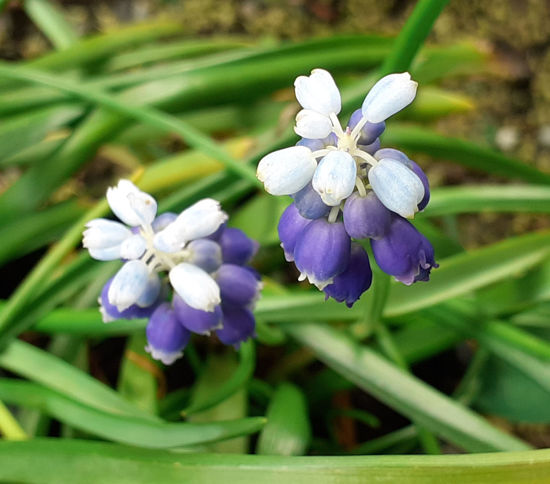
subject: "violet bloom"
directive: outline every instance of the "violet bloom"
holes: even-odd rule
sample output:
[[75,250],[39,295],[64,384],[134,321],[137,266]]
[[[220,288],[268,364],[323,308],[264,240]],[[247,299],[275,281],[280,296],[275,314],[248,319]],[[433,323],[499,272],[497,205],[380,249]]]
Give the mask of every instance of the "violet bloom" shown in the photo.
[[420,281],[428,281],[431,269],[439,267],[435,261],[433,248],[429,241],[407,220],[398,216],[394,216],[389,230],[383,238],[370,241],[374,257],[379,267],[388,274],[392,275],[399,281],[407,285]]
[[364,292],[368,290],[372,282],[372,273],[367,253],[358,243],[352,243],[348,266],[342,273],[335,277],[333,283],[327,286],[323,290],[326,295],[327,300],[330,296],[339,302],[345,302],[347,306],[351,308]]
[[[124,265],[104,287],[99,301],[104,322],[122,318],[149,318],[147,329],[147,350],[154,358],[169,364],[182,355],[183,349],[189,338],[190,332],[207,335],[210,331],[223,329],[222,304],[228,303],[251,307],[259,296],[261,283],[246,265],[257,250],[257,243],[248,238],[241,230],[225,227],[227,217],[216,200],[202,199],[179,214],[168,213],[157,216],[157,204],[154,198],[140,190],[128,180],[121,180],[116,187],[108,188],[107,195],[109,205],[121,222],[99,219],[89,221],[84,232],[83,244],[94,258],[101,260],[123,259]],[[247,317],[240,335],[248,335],[242,341],[254,333],[248,327],[255,322]],[[230,318],[234,332],[239,329],[237,318]],[[230,344],[235,345],[234,336]]]

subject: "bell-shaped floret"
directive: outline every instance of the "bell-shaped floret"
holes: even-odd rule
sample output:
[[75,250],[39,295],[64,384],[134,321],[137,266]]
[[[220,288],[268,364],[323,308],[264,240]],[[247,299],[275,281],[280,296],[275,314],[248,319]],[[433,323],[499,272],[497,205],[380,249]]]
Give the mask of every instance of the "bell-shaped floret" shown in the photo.
[[103,287],[100,296],[98,300],[102,317],[104,323],[108,323],[118,319],[134,319],[149,318],[152,313],[160,301],[156,299],[152,304],[147,307],[142,307],[136,304],[132,305],[123,311],[119,311],[116,306],[109,302],[108,292],[114,278],[110,278]]
[[325,204],[318,193],[317,193],[310,182],[301,190],[291,196],[293,198],[300,215],[308,219],[316,219],[324,216],[329,213],[331,207]]
[[257,177],[264,185],[267,192],[273,195],[289,195],[295,193],[301,189],[310,181],[317,166],[316,160],[313,156],[311,150],[304,146],[295,146],[276,151],[269,154],[262,158],[257,169]]
[[278,233],[284,253],[285,259],[289,262],[294,261],[294,251],[297,238],[303,230],[311,221],[300,214],[294,202],[285,209],[285,210],[281,216],[278,225]]
[[300,233],[297,238],[294,250],[294,257],[296,266],[301,273],[300,280],[306,278],[320,289],[332,283],[334,278],[347,268],[349,262],[351,241],[342,222],[330,223],[325,218],[320,218],[309,223]]
[[142,236],[138,234],[134,234],[126,239],[121,243],[120,250],[120,258],[127,260],[131,260],[140,258],[144,253],[146,249],[146,241]]
[[204,311],[193,308],[186,303],[176,294],[173,295],[173,308],[178,319],[181,324],[190,331],[199,334],[208,334],[213,330],[220,329],[222,326],[222,315],[220,306],[216,306],[213,311]]
[[119,311],[123,311],[132,305],[136,304],[141,295],[146,289],[149,278],[149,271],[147,265],[142,260],[132,260],[125,263],[115,276],[110,286],[108,295],[109,302],[115,306]]
[[398,161],[387,158],[383,158],[376,165],[369,170],[368,174],[368,178],[373,190],[381,202],[390,210],[406,218],[413,218],[418,209],[418,205],[422,200],[424,196],[424,187],[421,180],[414,172]]
[[242,306],[227,304],[222,305],[222,328],[216,331],[217,336],[221,342],[227,345],[232,345],[238,348],[240,344],[255,335],[255,321],[254,316],[250,310]]
[[157,273],[151,272],[149,276],[144,290],[136,301],[136,304],[140,307],[149,307],[159,300],[161,289],[161,281]]
[[352,237],[357,239],[372,238],[380,238],[388,231],[391,220],[391,212],[382,204],[373,191],[369,191],[365,197],[361,197],[359,193],[354,193],[346,200],[343,211],[343,217],[344,225],[348,234]]
[[399,281],[407,285],[417,281],[429,281],[430,270],[439,266],[434,259],[434,250],[430,243],[410,222],[401,217],[394,215],[388,232],[383,238],[376,240],[371,240],[373,254],[378,265],[384,272],[393,276]]
[[242,230],[232,227],[228,227],[223,230],[218,240],[221,248],[223,262],[232,264],[243,265],[250,261],[257,251],[259,247],[258,242],[248,237]]
[[227,219],[227,214],[221,210],[219,202],[215,200],[207,198],[199,201],[182,212],[173,222],[169,224],[162,230],[156,233],[154,239],[154,247],[164,252],[176,252],[182,249],[186,242],[196,239],[204,238],[214,233]]
[[157,204],[154,198],[148,194],[139,190],[131,181],[122,179],[117,186],[108,188],[106,196],[110,207],[114,214],[122,221],[130,226],[147,225],[151,223],[155,217],[157,209]]
[[333,128],[330,119],[326,115],[307,109],[303,109],[297,114],[296,119],[295,132],[300,136],[310,139],[324,139],[330,134]]
[[212,277],[202,269],[192,264],[186,263],[181,263],[170,270],[169,275],[170,283],[178,295],[190,306],[196,309],[209,312],[214,311],[214,308],[221,303],[220,291],[218,286]]
[[352,243],[349,263],[347,268],[340,274],[334,278],[334,282],[323,289],[326,295],[326,298],[331,297],[340,302],[345,302],[347,306],[351,308],[364,292],[368,290],[372,282],[372,273],[367,253],[358,243]]
[[415,173],[418,176],[422,183],[424,188],[424,195],[418,206],[418,210],[421,211],[426,207],[430,199],[430,190],[429,181],[425,173],[417,163],[411,160],[401,151],[391,148],[378,149],[374,154],[375,158],[379,160],[386,158],[394,159],[402,163]]
[[[366,122],[361,129],[357,141],[357,145],[369,145],[375,142],[384,131],[385,129],[385,122],[383,121],[378,123]],[[351,116],[348,125],[349,129],[353,130],[356,126],[363,118],[363,113],[361,109],[357,109]]]
[[155,359],[161,361],[168,366],[183,355],[183,350],[187,344],[190,338],[190,332],[181,324],[176,316],[175,312],[168,303],[163,303],[153,313],[146,328],[146,335],[148,344],[145,349]]
[[219,286],[222,300],[224,304],[228,303],[252,308],[259,297],[262,284],[255,276],[255,275],[246,268],[235,264],[222,264],[215,275],[215,279]]
[[415,99],[418,83],[412,80],[408,72],[387,75],[378,81],[368,93],[363,103],[362,108],[363,115],[370,123],[378,123],[384,121],[394,114],[400,111],[410,104]]
[[342,151],[331,151],[322,159],[313,176],[312,185],[326,205],[333,206],[339,205],[342,200],[346,198],[353,192],[355,185],[357,170],[355,161],[349,153]]
[[209,239],[197,239],[189,243],[186,247],[186,249],[189,253],[188,263],[189,262],[199,267],[209,273],[216,271],[222,263],[222,251],[218,243]]
[[106,261],[119,259],[121,257],[120,252],[121,245],[127,238],[132,236],[131,231],[126,227],[118,222],[100,218],[92,220],[86,224],[86,229],[83,234],[83,246],[88,249],[90,254],[94,259]]
[[331,75],[328,71],[321,69],[314,69],[309,76],[300,76],[296,79],[294,84],[296,97],[301,106],[305,109],[312,110],[327,116],[333,113],[338,114],[341,109],[341,100],[340,93]]

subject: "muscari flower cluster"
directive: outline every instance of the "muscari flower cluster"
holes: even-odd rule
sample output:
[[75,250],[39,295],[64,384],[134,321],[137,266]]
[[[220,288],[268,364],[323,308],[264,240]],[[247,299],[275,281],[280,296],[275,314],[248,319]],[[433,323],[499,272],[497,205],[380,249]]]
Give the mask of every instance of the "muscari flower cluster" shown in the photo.
[[303,138],[295,146],[279,150],[265,156],[258,165],[257,176],[264,184],[266,191],[274,195],[289,195],[294,199],[279,219],[278,232],[287,262],[293,261],[300,272],[299,280],[308,280],[331,297],[351,307],[371,285],[372,275],[368,255],[360,244],[350,239],[370,239],[374,257],[380,269],[406,284],[429,280],[431,268],[437,266],[432,245],[407,219],[426,206],[430,197],[428,180],[421,168],[400,151],[381,147],[379,137],[385,129],[385,120],[411,103],[416,95],[417,83],[412,81],[408,73],[391,74],[378,81],[366,96],[361,108],[353,113],[345,130],[341,126],[337,116],[341,109],[340,93],[330,73],[321,69],[314,69],[310,76],[300,76],[294,81],[296,98],[303,109],[296,116],[295,132]]
[[107,189],[107,200],[111,209],[121,222],[101,218],[90,221],[83,235],[83,244],[93,258],[103,261],[121,259],[125,262],[119,271],[103,288],[99,301],[104,322],[120,319],[149,318],[146,333],[148,343],[146,350],[155,358],[169,365],[182,355],[192,333],[207,334],[214,330],[221,343],[237,346],[255,334],[255,321],[252,310],[261,288],[258,274],[246,265],[258,249],[257,244],[238,229],[225,226],[227,215],[222,211],[219,203],[212,199],[203,199],[179,214],[167,213],[157,216],[157,204],[154,198],[140,190],[128,180],[120,180],[117,186]]

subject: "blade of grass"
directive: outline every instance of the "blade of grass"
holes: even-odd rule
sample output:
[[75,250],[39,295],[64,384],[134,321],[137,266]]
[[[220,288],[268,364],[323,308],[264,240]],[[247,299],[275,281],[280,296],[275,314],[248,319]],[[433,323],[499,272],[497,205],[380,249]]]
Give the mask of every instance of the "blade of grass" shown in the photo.
[[261,417],[254,417],[231,421],[208,423],[202,424],[155,422],[138,418],[107,413],[72,400],[59,393],[32,383],[0,378],[0,398],[15,405],[37,408],[65,423],[95,435],[118,442],[148,448],[164,448],[188,446],[222,440],[259,431],[265,423],[265,419]]
[[25,12],[50,41],[57,50],[63,50],[68,48],[76,43],[78,39],[78,35],[71,25],[64,18],[63,13],[51,2],[47,0],[25,0],[23,5]]
[[336,330],[324,325],[305,323],[299,325],[288,325],[284,328],[292,337],[314,352],[320,360],[364,390],[372,394],[393,408],[407,416],[443,438],[471,452],[518,450],[528,448],[528,445],[516,438],[506,434],[491,425],[480,416],[414,377],[405,373],[365,346],[359,345],[349,337]]
[[13,372],[60,392],[77,401],[100,410],[118,415],[123,415],[137,417],[151,421],[158,421],[156,417],[149,413],[141,410],[124,399],[115,391],[82,371],[59,358],[22,341],[14,340],[0,355],[0,366]]
[[469,186],[434,188],[431,192],[431,199],[422,216],[437,216],[462,213],[493,212],[515,212],[546,213],[550,212],[550,187],[533,185],[482,185],[478,186]]
[[395,72],[400,72],[408,70],[416,54],[425,41],[430,32],[435,21],[449,0],[419,0],[398,36],[394,46],[390,54],[385,60],[380,69],[379,74],[382,76]]
[[311,431],[307,408],[307,403],[304,393],[297,387],[289,383],[283,383],[276,390],[269,405],[266,416],[267,423],[260,433],[256,448],[256,454],[271,455],[295,456],[305,454],[311,439]]
[[0,401],[0,433],[5,439],[10,440],[24,440],[28,438],[25,432],[18,422],[1,400]]
[[479,484],[543,483],[550,470],[550,450],[545,450],[468,455],[423,456],[419,455],[332,457],[325,456],[303,457],[203,454],[180,454],[168,451],[139,449],[113,444],[80,440],[37,439],[26,442],[0,442],[0,479],[33,484],[39,482],[46,484],[64,481],[80,484],[99,482],[106,484],[166,482],[184,482],[237,484],[279,484],[284,481],[300,484],[338,484],[371,481],[383,484],[436,484],[441,482]]
[[231,376],[225,379],[224,382],[217,386],[216,391],[212,392],[207,395],[200,395],[200,399],[193,398],[189,406],[182,411],[182,415],[186,416],[201,412],[217,405],[228,398],[240,389],[243,388],[253,375],[255,367],[255,350],[253,341],[249,340],[241,345],[239,352],[240,361],[238,366]]
[[537,184],[550,184],[550,174],[545,173],[519,160],[504,155],[496,151],[465,140],[441,135],[427,128],[416,126],[407,126],[394,123],[391,130],[387,130],[383,136],[383,144],[388,145],[394,145],[406,151],[424,153],[436,158],[457,162],[470,168],[487,172],[510,178],[516,178]]
[[254,170],[236,160],[210,138],[183,121],[154,109],[144,106],[137,107],[120,101],[115,98],[101,91],[82,87],[75,83],[27,68],[10,69],[5,66],[0,65],[0,75],[10,79],[36,83],[59,89],[79,97],[93,102],[119,113],[133,118],[140,121],[179,135],[191,146],[222,162],[228,169],[248,180],[258,186],[262,185],[257,179]]

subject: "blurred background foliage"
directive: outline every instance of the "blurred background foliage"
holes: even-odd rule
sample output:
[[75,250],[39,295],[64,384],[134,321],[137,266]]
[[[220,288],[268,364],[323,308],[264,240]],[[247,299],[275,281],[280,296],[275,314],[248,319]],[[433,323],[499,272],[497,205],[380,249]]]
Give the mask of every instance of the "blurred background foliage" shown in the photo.
[[[0,237],[0,258],[4,279],[0,317],[0,427],[5,441],[0,443],[0,478],[22,482],[96,482],[101,467],[101,482],[163,482],[181,478],[191,468],[198,482],[274,482],[286,471],[298,482],[347,482],[367,472],[385,482],[433,482],[442,478],[480,482],[543,482],[550,471],[549,453],[522,450],[550,445],[550,186],[550,4],[541,0],[450,1],[433,26],[426,45],[416,56],[415,31],[420,44],[445,1],[214,0],[93,2],[33,0],[0,2]],[[402,149],[425,168],[434,188],[432,202],[415,223],[433,241],[440,266],[430,283],[404,288],[375,272],[374,286],[351,311],[296,283],[296,275],[284,261],[276,237],[276,221],[288,200],[265,196],[254,181],[254,165],[264,153],[296,142],[291,127],[297,108],[292,89],[293,78],[318,66],[331,70],[342,88],[345,114],[356,108],[373,82],[387,66],[404,69],[421,83],[416,103],[390,123],[381,144]],[[235,354],[211,339],[194,339],[183,360],[169,368],[158,366],[143,352],[145,320],[102,324],[96,305],[97,294],[118,263],[98,264],[78,249],[84,220],[108,214],[104,191],[120,177],[130,177],[159,200],[160,210],[178,210],[207,195],[220,199],[236,225],[263,244],[254,266],[265,275],[265,291],[257,309],[259,344],[247,343]],[[465,457],[378,457],[374,460],[287,460],[290,455],[443,454],[485,451],[520,452]],[[413,34],[401,29],[414,10],[418,17]],[[237,454],[215,458],[200,451]]]

